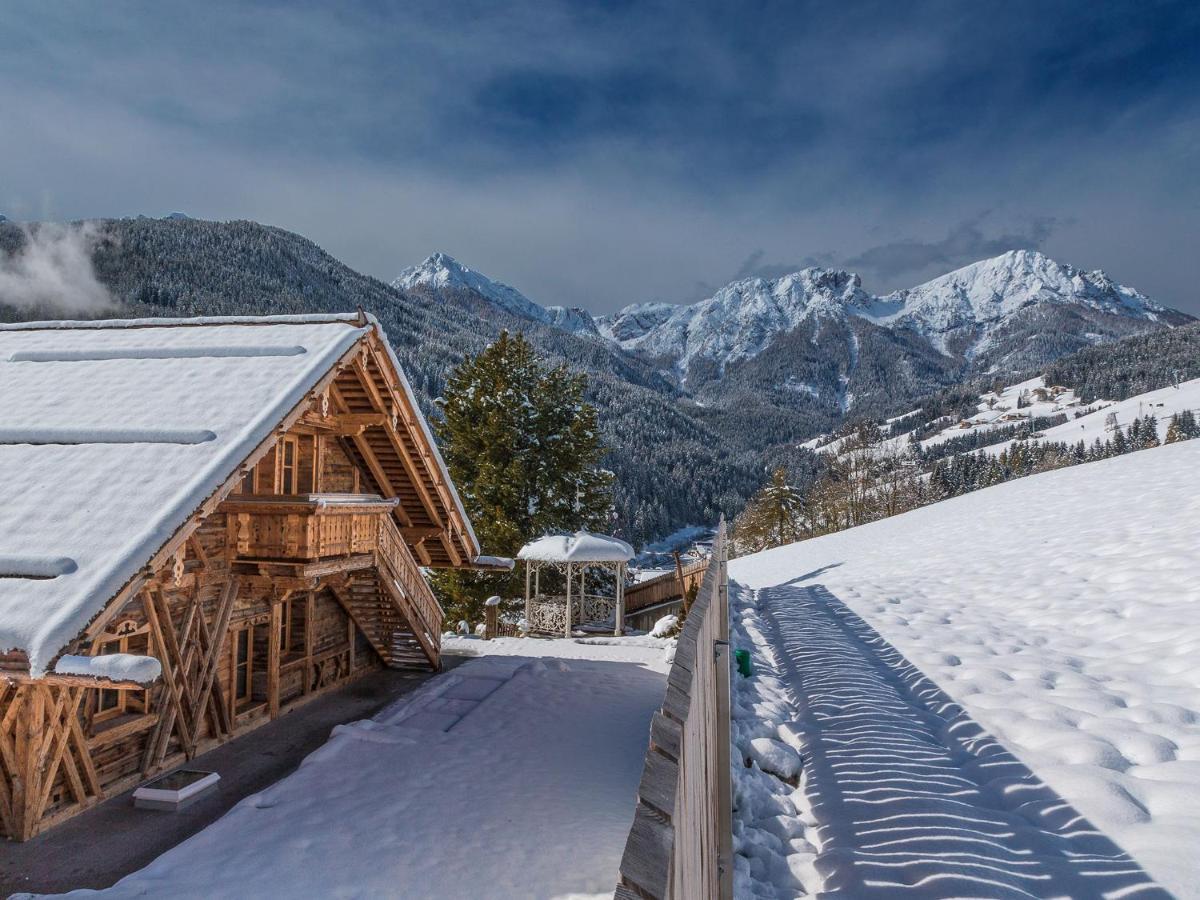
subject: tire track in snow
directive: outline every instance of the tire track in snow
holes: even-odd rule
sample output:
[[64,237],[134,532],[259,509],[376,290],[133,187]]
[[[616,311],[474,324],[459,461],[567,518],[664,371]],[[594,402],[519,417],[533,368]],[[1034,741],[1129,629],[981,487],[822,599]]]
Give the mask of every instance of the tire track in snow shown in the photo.
[[1135,897],[1144,900],[1170,897],[1132,859],[1036,777],[905,658],[823,587],[785,585],[758,591],[758,614],[779,671],[801,711],[796,725],[804,755],[804,791],[817,826],[816,868],[823,878],[822,897],[889,898]]

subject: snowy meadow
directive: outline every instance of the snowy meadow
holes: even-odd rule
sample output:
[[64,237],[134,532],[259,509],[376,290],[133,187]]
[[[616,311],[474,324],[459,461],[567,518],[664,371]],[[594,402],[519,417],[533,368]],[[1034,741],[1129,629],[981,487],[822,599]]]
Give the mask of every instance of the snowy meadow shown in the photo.
[[[1200,522],[1200,498],[1189,488],[1200,460],[1200,445],[1187,442],[1015,481],[861,527],[731,561],[731,579],[754,596],[749,625],[773,654],[780,691],[814,732],[794,739],[801,752],[814,752],[821,737],[821,703],[893,693],[911,707],[889,731],[904,743],[903,720],[918,719],[926,739],[942,745],[941,729],[956,723],[933,709],[896,672],[880,674],[877,661],[897,651],[963,712],[1152,877],[1180,897],[1200,897],[1200,685],[1200,588],[1194,542]],[[837,842],[823,845],[813,814],[813,786],[791,796],[802,871],[814,864],[826,879],[838,874]],[[1005,801],[996,828],[1012,828],[1011,813],[1044,830],[1062,831],[1043,804],[1025,808]],[[968,772],[969,790],[1004,794],[1029,787],[977,779]],[[923,882],[920,867],[891,875],[911,885]],[[864,672],[846,674],[846,652],[861,656]],[[950,754],[944,763],[960,777],[962,759]],[[817,683],[840,672],[849,680],[839,686]],[[854,620],[861,620],[865,635],[846,637]],[[1120,873],[1120,859],[1100,853]]]

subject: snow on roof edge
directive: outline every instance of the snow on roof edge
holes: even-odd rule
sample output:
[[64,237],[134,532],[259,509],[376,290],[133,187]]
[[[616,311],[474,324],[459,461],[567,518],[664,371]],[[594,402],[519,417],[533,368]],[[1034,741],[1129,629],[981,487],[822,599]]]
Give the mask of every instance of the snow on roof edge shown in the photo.
[[[85,320],[49,320],[0,324],[0,331],[61,330],[84,329],[115,329],[157,327],[178,327],[228,325],[316,324],[343,323],[362,324],[362,317],[357,313],[297,314],[266,316],[227,316],[172,318],[105,319]],[[378,325],[378,321],[372,314],[366,314],[366,319]]]

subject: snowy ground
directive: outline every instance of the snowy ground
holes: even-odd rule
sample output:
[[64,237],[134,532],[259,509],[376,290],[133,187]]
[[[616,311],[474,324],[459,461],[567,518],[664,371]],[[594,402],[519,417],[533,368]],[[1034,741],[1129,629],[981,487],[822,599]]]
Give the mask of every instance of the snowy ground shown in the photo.
[[[1014,481],[849,531],[735,560],[730,577],[745,587],[736,625],[755,646],[769,679],[758,705],[760,724],[738,723],[742,744],[764,727],[806,756],[799,792],[777,780],[753,791],[754,815],[742,817],[742,841],[761,845],[753,873],[743,866],[742,884],[776,885],[788,892],[841,889],[843,896],[896,896],[906,884],[919,896],[1102,895],[1151,896],[1150,890],[1120,889],[1131,870],[1102,836],[1127,851],[1151,876],[1180,897],[1200,897],[1200,608],[1194,539],[1200,527],[1200,497],[1194,489],[1200,442],[1186,442]],[[1071,805],[1047,804],[1038,778]],[[977,879],[974,894],[953,879]]]
[[111,897],[169,896],[173,898],[260,897],[551,898],[611,896],[633,812],[653,711],[661,704],[665,687],[664,642],[643,638],[586,643],[565,640],[501,639],[489,642],[460,638],[444,640],[444,651],[480,654],[369,720],[343,726],[291,776],[238,804],[223,818],[102,894]]

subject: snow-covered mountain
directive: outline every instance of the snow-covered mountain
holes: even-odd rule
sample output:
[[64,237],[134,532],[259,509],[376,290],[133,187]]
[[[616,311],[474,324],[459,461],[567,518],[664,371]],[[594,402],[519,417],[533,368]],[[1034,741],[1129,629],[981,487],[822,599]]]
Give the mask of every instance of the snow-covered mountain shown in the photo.
[[[857,318],[886,329],[914,331],[940,354],[968,361],[1006,349],[1004,338],[1036,308],[1070,308],[1080,321],[1125,320],[1121,333],[1140,330],[1186,321],[1187,317],[1164,308],[1136,290],[1117,284],[1101,271],[1082,272],[1035,251],[1020,250],[977,262],[918,286],[877,297],[864,291],[857,274],[811,267],[776,279],[750,278],[727,285],[709,299],[690,305],[636,304],[597,321],[601,333],[628,349],[671,360],[684,377],[697,359],[712,361],[721,372],[730,364],[752,358],[806,320]],[[1101,328],[1082,334],[1086,341],[1108,337]]]
[[997,329],[1027,307],[1042,303],[1067,305],[1144,322],[1174,321],[1172,312],[1134,289],[1116,283],[1101,270],[1085,272],[1057,262],[1036,251],[1022,250],[977,262],[913,288],[888,295],[882,302],[896,310],[881,321],[894,326],[908,325],[924,333],[942,352],[953,353],[958,345],[966,344],[965,354],[970,358],[985,351]]
[[559,306],[543,307],[509,285],[495,281],[480,273],[465,266],[447,254],[437,251],[418,265],[406,268],[391,282],[392,286],[401,289],[428,288],[435,291],[464,291],[478,296],[511,315],[559,328],[574,333],[596,333],[596,328],[591,315],[584,310]]
[[632,362],[654,366],[697,401],[750,414],[753,407],[816,413],[834,426],[846,415],[888,415],[903,398],[917,398],[982,373],[1026,373],[1082,348],[1190,321],[1190,317],[1161,306],[1134,289],[1118,284],[1101,271],[1082,272],[1035,251],[1013,251],[966,266],[920,285],[881,296],[865,291],[858,274],[812,267],[776,279],[750,278],[734,282],[695,304],[640,303],[596,319],[583,309],[540,306],[513,288],[492,280],[440,252],[403,272],[392,284],[401,289],[418,289],[486,316],[491,309],[554,329],[605,341]]
[[684,375],[695,358],[714,360],[721,366],[757,355],[777,337],[792,331],[806,319],[824,316],[843,317],[847,311],[868,311],[875,299],[862,290],[860,277],[847,272],[810,268],[773,280],[753,278],[735,282],[719,290],[712,298],[691,305],[637,304],[599,321],[599,331],[628,349],[673,360]]

